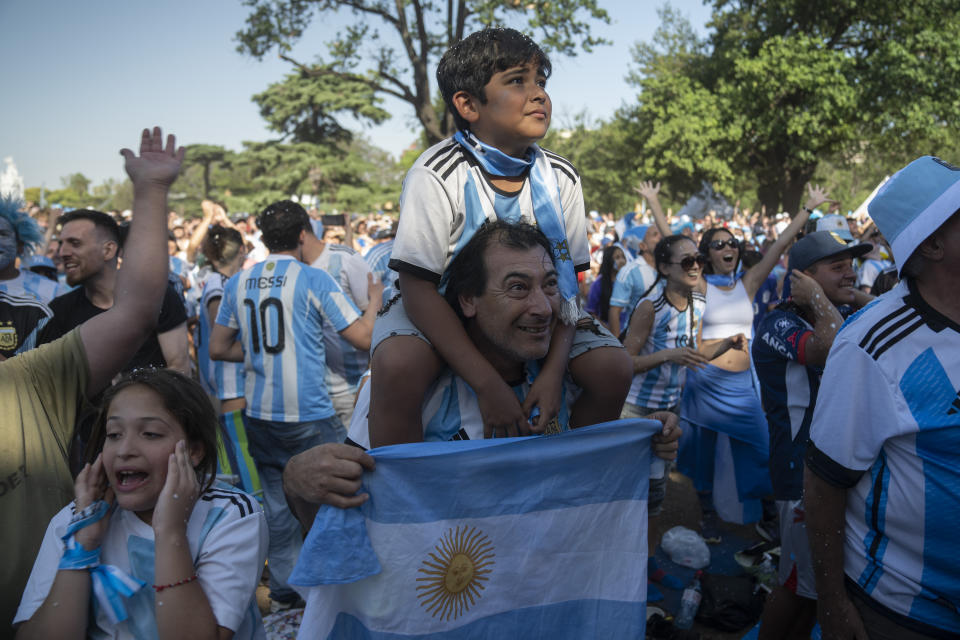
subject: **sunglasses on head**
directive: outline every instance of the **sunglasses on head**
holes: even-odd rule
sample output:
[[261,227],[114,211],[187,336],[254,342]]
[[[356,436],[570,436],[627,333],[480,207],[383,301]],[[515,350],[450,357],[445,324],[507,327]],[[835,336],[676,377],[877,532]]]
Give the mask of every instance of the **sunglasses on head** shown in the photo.
[[672,262],[669,264],[679,264],[683,270],[691,270],[695,264],[702,268],[706,263],[706,258],[701,254],[697,254],[695,255],[687,256],[678,262]]
[[739,247],[738,242],[734,239],[730,239],[728,240],[717,240],[711,241],[708,245],[710,249],[715,250],[721,250],[725,247],[729,247],[734,249]]

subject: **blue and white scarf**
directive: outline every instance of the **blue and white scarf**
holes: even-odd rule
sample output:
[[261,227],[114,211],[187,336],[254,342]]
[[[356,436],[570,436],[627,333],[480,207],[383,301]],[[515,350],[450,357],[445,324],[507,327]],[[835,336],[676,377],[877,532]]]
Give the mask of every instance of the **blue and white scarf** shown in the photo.
[[[529,176],[534,216],[538,227],[548,239],[553,250],[555,265],[558,273],[560,292],[563,299],[559,319],[566,324],[576,324],[579,314],[576,298],[578,292],[577,279],[566,233],[559,193],[559,188],[548,158],[536,144],[531,145],[523,159],[510,156],[495,148],[480,141],[472,133],[459,131],[453,136],[480,164],[489,174],[500,177],[517,177],[530,168]],[[480,205],[480,192],[471,173],[465,187],[465,197],[476,206],[466,206],[468,218],[465,222],[465,230],[454,251],[455,256],[477,229],[486,221],[485,208]]]

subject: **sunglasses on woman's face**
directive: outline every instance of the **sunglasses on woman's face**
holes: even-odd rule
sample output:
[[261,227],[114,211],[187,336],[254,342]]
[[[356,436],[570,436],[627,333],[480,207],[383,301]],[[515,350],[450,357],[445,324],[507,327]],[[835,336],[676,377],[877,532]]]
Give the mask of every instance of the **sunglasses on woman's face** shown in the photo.
[[713,250],[721,250],[725,247],[728,247],[734,249],[738,248],[738,243],[735,239],[724,240],[714,240],[709,243],[709,248]]
[[701,269],[706,263],[706,258],[701,254],[697,254],[684,257],[680,262],[672,262],[669,264],[679,264],[683,270],[690,271],[696,263]]

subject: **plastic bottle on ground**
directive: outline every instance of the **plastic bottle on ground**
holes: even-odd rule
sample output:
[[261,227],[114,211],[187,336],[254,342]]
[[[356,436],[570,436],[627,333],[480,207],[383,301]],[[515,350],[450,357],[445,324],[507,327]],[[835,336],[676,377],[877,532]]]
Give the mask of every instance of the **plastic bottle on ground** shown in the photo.
[[684,629],[690,629],[693,624],[694,618],[699,608],[702,597],[700,579],[702,575],[702,571],[697,571],[692,581],[684,590],[682,594],[680,610],[674,621],[675,628]]

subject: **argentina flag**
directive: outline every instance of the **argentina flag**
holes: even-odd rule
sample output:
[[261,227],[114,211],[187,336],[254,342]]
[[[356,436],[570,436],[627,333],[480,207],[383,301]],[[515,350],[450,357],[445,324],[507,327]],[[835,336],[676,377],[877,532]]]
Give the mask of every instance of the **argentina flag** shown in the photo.
[[400,445],[371,450],[377,469],[364,475],[362,490],[371,496],[360,508],[342,510],[327,506],[320,509],[290,580],[308,601],[299,637],[348,639],[463,638],[642,638],[646,627],[647,503],[650,439],[662,426],[653,420],[622,420],[550,436]]

